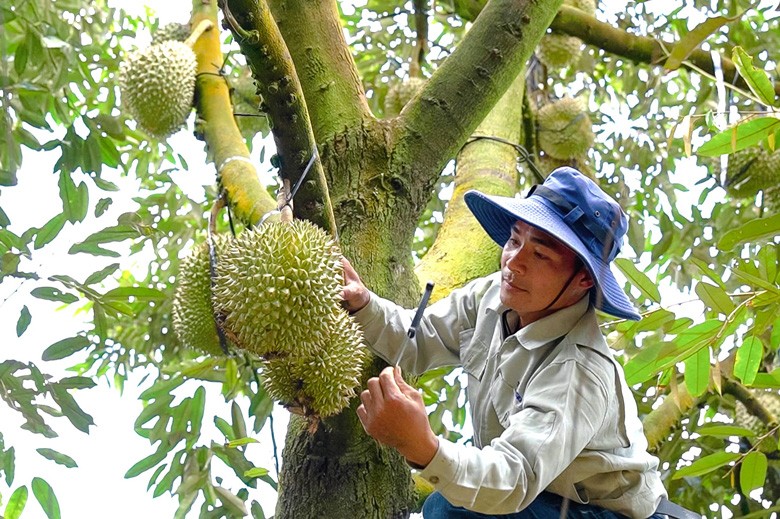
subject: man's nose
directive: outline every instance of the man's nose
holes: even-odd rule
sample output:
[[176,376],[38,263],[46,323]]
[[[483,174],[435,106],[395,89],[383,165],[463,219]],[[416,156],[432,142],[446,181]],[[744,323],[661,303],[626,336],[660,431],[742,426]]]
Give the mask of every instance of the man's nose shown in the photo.
[[520,273],[521,274],[525,273],[527,264],[526,261],[526,257],[527,253],[526,248],[522,245],[518,245],[510,254],[507,260],[507,267],[514,272]]

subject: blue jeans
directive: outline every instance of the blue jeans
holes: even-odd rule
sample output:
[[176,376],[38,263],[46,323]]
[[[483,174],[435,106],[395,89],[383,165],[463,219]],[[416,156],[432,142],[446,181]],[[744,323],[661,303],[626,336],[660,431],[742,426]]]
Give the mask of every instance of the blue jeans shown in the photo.
[[[439,492],[435,492],[426,499],[422,510],[424,519],[561,519],[561,510],[563,498],[553,493],[543,492],[526,508],[519,512],[503,515],[488,515],[466,510],[465,508],[452,506]],[[585,505],[569,501],[566,519],[626,519],[623,515],[592,505]],[[665,516],[656,513],[651,519],[660,519]]]

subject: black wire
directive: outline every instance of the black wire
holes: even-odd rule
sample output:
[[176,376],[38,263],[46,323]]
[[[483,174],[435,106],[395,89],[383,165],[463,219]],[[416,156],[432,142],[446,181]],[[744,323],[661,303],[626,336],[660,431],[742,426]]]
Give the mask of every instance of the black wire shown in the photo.
[[514,148],[518,153],[522,161],[526,162],[531,170],[540,182],[543,182],[545,178],[543,174],[539,171],[531,157],[530,153],[521,145],[499,137],[484,135],[476,135],[469,138],[464,145],[464,146],[472,142],[479,140],[490,140],[508,145]]
[[300,178],[298,180],[288,197],[285,205],[289,205],[292,200],[315,162],[315,160],[319,157],[317,149],[315,144],[312,149],[312,155]]
[[[213,236],[211,232],[211,227],[209,224],[208,232],[209,262],[210,286],[212,293],[216,284],[216,276],[217,254]],[[217,315],[213,310],[213,303],[212,305],[212,313],[219,341],[220,347],[225,355],[230,355],[230,353],[226,337],[219,323]]]

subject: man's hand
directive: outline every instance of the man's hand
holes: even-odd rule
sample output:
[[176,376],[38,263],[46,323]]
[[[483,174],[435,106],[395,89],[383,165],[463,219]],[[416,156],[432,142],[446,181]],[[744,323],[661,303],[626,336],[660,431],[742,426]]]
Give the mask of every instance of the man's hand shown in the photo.
[[366,306],[370,300],[370,294],[368,290],[362,282],[359,276],[351,264],[346,258],[342,257],[342,261],[344,276],[344,285],[341,294],[344,308],[353,313],[358,311]]
[[408,461],[421,467],[427,466],[438,450],[438,440],[430,427],[422,397],[418,391],[403,380],[400,368],[387,367],[376,377],[369,379],[366,390],[360,394],[361,402],[357,409],[358,416],[367,433],[381,443],[396,448]]

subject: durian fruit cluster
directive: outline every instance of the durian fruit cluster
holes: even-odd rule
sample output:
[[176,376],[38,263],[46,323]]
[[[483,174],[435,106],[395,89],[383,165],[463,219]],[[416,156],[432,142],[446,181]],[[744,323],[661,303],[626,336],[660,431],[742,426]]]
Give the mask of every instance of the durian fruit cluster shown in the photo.
[[402,110],[424,85],[427,79],[416,77],[410,77],[402,81],[397,82],[389,87],[385,100],[385,117],[391,117],[398,115]]
[[729,155],[724,186],[730,195],[736,198],[754,198],[759,191],[763,191],[766,202],[780,207],[780,150],[769,152],[760,147],[751,147],[736,152]]
[[[735,425],[746,428],[754,432],[758,436],[765,435],[768,431],[767,425],[758,418],[748,411],[746,407],[738,400],[735,406],[735,412],[734,421]],[[753,390],[753,394],[762,405],[772,414],[776,417],[780,418],[780,395],[775,391],[770,392],[764,391]],[[762,441],[758,446],[758,450],[766,453],[770,453],[778,450],[777,437],[770,437]]]
[[590,117],[585,109],[584,100],[565,97],[552,103],[543,106],[537,114],[538,145],[544,153],[553,159],[566,160],[585,156],[593,144],[595,138]]
[[197,66],[196,56],[192,50],[183,40],[187,38],[188,26],[175,24],[171,26],[165,26],[155,33],[152,45],[144,49],[131,52],[120,66],[118,79],[123,103],[132,117],[144,131],[159,139],[164,139],[177,131],[184,125],[193,105]]
[[[536,49],[539,60],[549,68],[554,69],[562,69],[577,62],[581,54],[583,44],[582,40],[574,36],[557,33],[550,33],[543,36]],[[570,6],[583,11],[591,15],[595,14],[596,6],[596,0],[564,0],[563,4]]]
[[[213,287],[200,280],[183,280],[197,275],[209,264],[198,258],[182,264],[181,283],[192,287],[178,292],[174,307],[179,317],[174,316],[175,331],[184,344],[207,344],[209,353],[214,353],[214,337],[201,321],[215,322],[214,315],[233,346],[259,356],[263,361],[263,383],[270,396],[307,416],[322,418],[336,414],[346,407],[360,383],[363,367],[369,356],[362,342],[362,333],[353,320],[340,306],[342,279],[341,255],[337,247],[324,231],[307,221],[297,220],[290,223],[276,222],[245,231],[235,239],[217,245],[217,258]],[[197,273],[183,268],[198,263]]]

